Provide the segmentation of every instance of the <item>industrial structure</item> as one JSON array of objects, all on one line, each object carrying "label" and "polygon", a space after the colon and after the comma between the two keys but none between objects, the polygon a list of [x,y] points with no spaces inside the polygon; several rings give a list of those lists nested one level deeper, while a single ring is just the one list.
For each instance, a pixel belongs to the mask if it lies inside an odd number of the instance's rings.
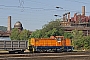
[{"label": "industrial structure", "polygon": [[10,32],[11,30],[11,16],[8,16],[8,22],[7,31]]},{"label": "industrial structure", "polygon": [[65,32],[73,32],[71,31],[77,29],[79,31],[83,31],[84,35],[85,36],[89,36],[90,34],[90,16],[85,16],[85,6],[82,6],[82,14],[75,13],[74,15],[75,16],[70,18],[70,12],[63,14],[63,21],[60,22],[61,26],[64,27]]},{"label": "industrial structure", "polygon": [[14,28],[18,28],[20,31],[23,30],[22,23],[19,21],[17,21],[14,26]]},{"label": "industrial structure", "polygon": [[[11,27],[11,16],[8,16],[8,20],[7,31],[0,31],[0,37],[9,37],[11,33],[12,28]],[[19,21],[18,21],[14,24],[14,28],[18,28],[20,32],[21,31],[23,30],[22,23]]]},{"label": "industrial structure", "polygon": [[8,16],[8,20],[7,31],[0,31],[0,37],[9,37],[11,32],[11,16]]}]

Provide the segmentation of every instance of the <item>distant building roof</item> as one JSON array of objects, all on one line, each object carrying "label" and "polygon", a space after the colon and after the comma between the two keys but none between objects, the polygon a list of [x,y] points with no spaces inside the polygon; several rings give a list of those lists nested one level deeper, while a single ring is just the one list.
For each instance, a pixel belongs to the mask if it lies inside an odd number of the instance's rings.
[{"label": "distant building roof", "polygon": [[21,30],[23,29],[22,24],[20,21],[17,21],[14,26],[14,28],[17,28]]}]

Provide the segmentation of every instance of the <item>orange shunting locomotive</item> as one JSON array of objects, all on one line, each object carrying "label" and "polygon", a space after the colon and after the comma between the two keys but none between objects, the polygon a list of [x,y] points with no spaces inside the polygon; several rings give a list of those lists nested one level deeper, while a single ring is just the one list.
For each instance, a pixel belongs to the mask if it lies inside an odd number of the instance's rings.
[{"label": "orange shunting locomotive", "polygon": [[30,44],[29,49],[31,52],[58,52],[69,51],[73,51],[73,46],[71,44],[71,40],[67,38],[66,40],[64,37],[65,36],[52,36],[49,38],[31,38],[29,41],[29,46]]}]

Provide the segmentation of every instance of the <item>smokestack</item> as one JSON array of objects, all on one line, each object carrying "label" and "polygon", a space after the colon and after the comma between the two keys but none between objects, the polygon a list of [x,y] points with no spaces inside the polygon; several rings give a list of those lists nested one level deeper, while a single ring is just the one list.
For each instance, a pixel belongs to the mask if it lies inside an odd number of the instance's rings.
[{"label": "smokestack", "polygon": [[68,12],[68,22],[70,22],[70,12]]},{"label": "smokestack", "polygon": [[11,16],[8,16],[8,24],[7,31],[11,31]]},{"label": "smokestack", "polygon": [[65,21],[67,21],[67,13],[65,13]]},{"label": "smokestack", "polygon": [[85,6],[82,6],[82,15],[85,16]]},{"label": "smokestack", "polygon": [[65,14],[63,14],[63,21],[65,21]]}]

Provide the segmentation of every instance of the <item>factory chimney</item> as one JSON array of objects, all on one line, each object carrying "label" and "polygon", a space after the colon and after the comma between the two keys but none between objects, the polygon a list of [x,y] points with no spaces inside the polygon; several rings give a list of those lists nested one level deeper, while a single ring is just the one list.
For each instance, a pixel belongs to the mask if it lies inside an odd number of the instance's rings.
[{"label": "factory chimney", "polygon": [[63,20],[65,23],[65,14],[63,14]]},{"label": "factory chimney", "polygon": [[10,32],[11,30],[11,16],[8,16],[8,24],[7,31]]},{"label": "factory chimney", "polygon": [[85,16],[85,6],[82,6],[82,15]]},{"label": "factory chimney", "polygon": [[65,21],[67,21],[67,13],[65,13]]},{"label": "factory chimney", "polygon": [[68,22],[70,22],[70,12],[68,12]]}]

